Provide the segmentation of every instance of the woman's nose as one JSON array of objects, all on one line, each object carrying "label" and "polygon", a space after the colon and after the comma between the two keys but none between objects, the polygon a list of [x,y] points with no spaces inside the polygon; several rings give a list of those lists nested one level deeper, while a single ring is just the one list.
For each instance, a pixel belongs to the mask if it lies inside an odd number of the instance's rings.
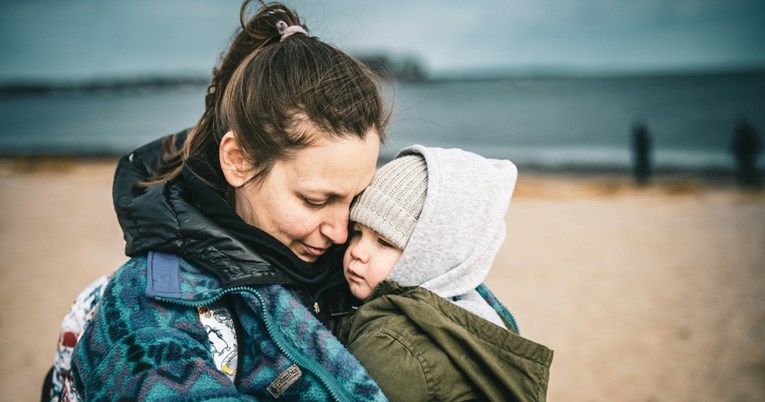
[{"label": "woman's nose", "polygon": [[346,242],[348,233],[347,231],[349,212],[348,208],[337,208],[329,211],[329,215],[325,220],[320,227],[320,232],[335,244],[341,244]]}]

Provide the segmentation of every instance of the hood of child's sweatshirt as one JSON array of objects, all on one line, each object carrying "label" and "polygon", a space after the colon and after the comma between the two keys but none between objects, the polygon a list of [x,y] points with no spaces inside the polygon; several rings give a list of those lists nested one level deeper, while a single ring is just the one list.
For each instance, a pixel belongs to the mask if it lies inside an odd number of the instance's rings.
[{"label": "hood of child's sweatshirt", "polygon": [[427,165],[428,185],[426,199],[420,216],[399,261],[387,278],[403,285],[424,287],[445,298],[463,295],[473,290],[484,281],[505,238],[505,217],[517,178],[517,169],[513,163],[507,160],[489,159],[464,150],[436,148],[415,145],[404,149],[396,157],[411,154],[423,155]]}]

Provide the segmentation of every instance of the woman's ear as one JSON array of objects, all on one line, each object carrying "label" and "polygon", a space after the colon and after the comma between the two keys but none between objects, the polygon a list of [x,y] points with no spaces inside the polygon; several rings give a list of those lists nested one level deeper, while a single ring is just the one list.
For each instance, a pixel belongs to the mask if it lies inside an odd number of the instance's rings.
[{"label": "woman's ear", "polygon": [[252,165],[247,159],[241,148],[235,133],[229,130],[222,138],[219,148],[219,156],[221,168],[228,184],[235,188],[240,187],[250,180],[252,173]]}]

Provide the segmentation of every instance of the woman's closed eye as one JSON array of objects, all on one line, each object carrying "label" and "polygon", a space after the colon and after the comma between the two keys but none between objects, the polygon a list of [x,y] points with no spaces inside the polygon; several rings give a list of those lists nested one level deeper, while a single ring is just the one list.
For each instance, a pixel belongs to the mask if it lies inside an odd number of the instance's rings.
[{"label": "woman's closed eye", "polygon": [[304,197],[301,197],[306,205],[312,208],[321,208],[325,206],[329,201],[328,199],[313,199],[309,198],[302,196]]}]

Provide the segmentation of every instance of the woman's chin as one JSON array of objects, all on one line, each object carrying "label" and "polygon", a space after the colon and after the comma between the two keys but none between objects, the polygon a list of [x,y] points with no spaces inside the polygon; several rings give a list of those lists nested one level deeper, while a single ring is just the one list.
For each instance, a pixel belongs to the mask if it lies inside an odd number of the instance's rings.
[{"label": "woman's chin", "polygon": [[312,256],[308,256],[297,254],[298,258],[307,263],[315,263],[318,258],[319,257]]},{"label": "woman's chin", "polygon": [[301,260],[307,263],[312,263],[316,262],[320,255],[318,255],[306,253],[301,249],[297,250],[293,248],[291,248],[292,252]]}]

